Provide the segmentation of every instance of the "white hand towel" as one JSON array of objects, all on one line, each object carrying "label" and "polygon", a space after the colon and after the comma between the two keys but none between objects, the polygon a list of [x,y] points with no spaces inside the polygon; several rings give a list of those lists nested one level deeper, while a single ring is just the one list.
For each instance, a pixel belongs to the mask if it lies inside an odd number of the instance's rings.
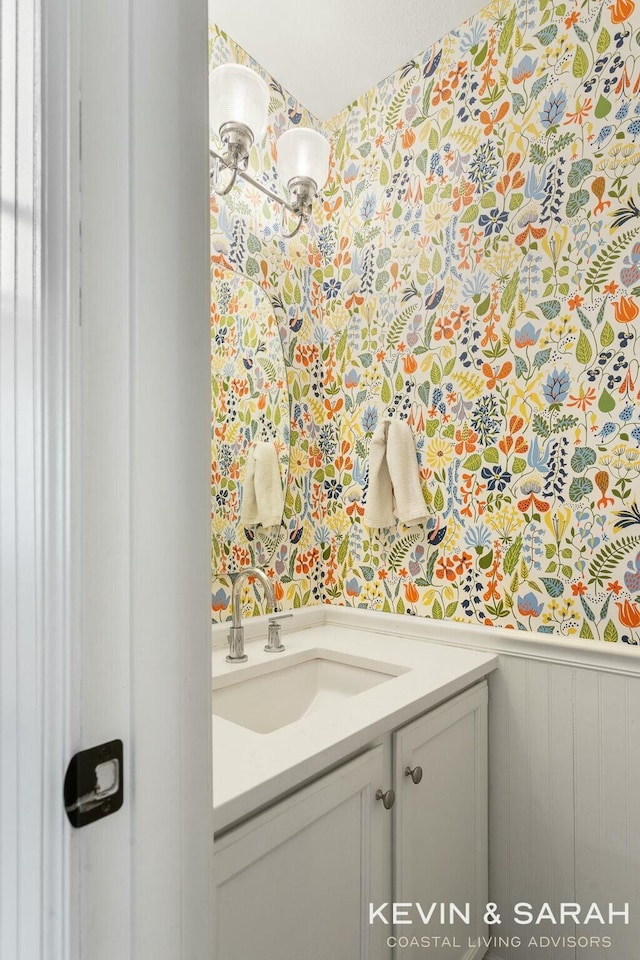
[{"label": "white hand towel", "polygon": [[255,491],[258,508],[258,522],[267,527],[281,524],[284,506],[284,493],[281,480],[278,454],[274,444],[266,442],[258,442],[255,446]]},{"label": "white hand towel", "polygon": [[428,509],[422,492],[415,444],[411,428],[406,421],[392,420],[389,426],[387,442],[387,461],[396,504],[396,511],[399,522],[407,526],[414,526],[427,521]]},{"label": "white hand towel", "polygon": [[250,448],[246,463],[241,520],[244,525],[261,525],[265,527],[281,525],[284,505],[284,492],[282,488],[278,455],[274,443],[258,442]]},{"label": "white hand towel", "polygon": [[369,475],[368,488],[364,516],[364,524],[373,528],[383,528],[393,526],[395,522],[393,511],[393,494],[392,483],[387,461],[387,435],[389,427],[389,420],[384,420],[378,423],[371,441],[369,452]]},{"label": "white hand towel", "polygon": [[247,456],[245,467],[245,475],[242,490],[242,498],[241,521],[244,526],[250,526],[258,524],[258,509],[256,497],[255,480],[255,452],[256,448],[253,444],[249,449]]}]

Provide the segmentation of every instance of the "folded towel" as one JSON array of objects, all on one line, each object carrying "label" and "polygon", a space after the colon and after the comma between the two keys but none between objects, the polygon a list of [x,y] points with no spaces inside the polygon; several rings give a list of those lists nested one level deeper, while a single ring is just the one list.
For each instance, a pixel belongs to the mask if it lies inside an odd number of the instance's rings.
[{"label": "folded towel", "polygon": [[422,492],[415,444],[411,428],[406,421],[393,420],[389,427],[387,447],[387,462],[392,482],[398,520],[406,526],[413,526],[426,522],[427,516],[427,506]]},{"label": "folded towel", "polygon": [[364,516],[364,522],[368,527],[381,528],[393,526],[395,522],[393,511],[393,488],[387,460],[387,438],[390,420],[384,420],[378,423],[371,441],[369,452],[369,475],[368,488]]},{"label": "folded towel", "polygon": [[411,429],[405,421],[385,420],[378,424],[371,442],[369,453],[369,483],[363,523],[370,527],[382,528],[394,525],[394,506],[399,521],[408,527],[426,522],[427,508],[421,488],[415,445]]},{"label": "folded towel", "polygon": [[255,447],[253,444],[249,449],[247,456],[245,467],[245,475],[242,490],[242,499],[241,522],[246,527],[258,524],[258,508],[256,496],[255,481]]},{"label": "folded towel", "polygon": [[246,463],[241,519],[244,526],[257,525],[267,526],[281,525],[284,505],[284,492],[282,488],[278,455],[274,443],[257,442],[250,448]]}]

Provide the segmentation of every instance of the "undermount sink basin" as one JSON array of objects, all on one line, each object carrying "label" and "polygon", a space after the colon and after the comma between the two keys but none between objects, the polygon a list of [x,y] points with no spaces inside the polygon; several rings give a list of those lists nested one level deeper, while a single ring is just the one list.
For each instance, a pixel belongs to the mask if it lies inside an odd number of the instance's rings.
[{"label": "undermount sink basin", "polygon": [[362,662],[348,663],[332,659],[325,655],[312,654],[307,660],[290,664],[283,664],[274,670],[269,664],[262,673],[244,676],[240,673],[229,682],[227,676],[219,685],[214,682],[213,713],[224,719],[262,734],[270,733],[314,713],[326,710],[358,694],[393,678],[405,671],[389,666],[389,673],[376,666],[366,666]]}]

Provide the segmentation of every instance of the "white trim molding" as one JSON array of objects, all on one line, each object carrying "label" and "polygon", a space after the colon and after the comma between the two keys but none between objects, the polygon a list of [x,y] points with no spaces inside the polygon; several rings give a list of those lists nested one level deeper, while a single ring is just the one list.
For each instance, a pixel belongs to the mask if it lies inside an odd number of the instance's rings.
[{"label": "white trim molding", "polygon": [[40,178],[40,12],[37,0],[3,0],[0,16],[0,299],[0,756],[0,955],[15,960],[30,960],[41,955],[43,893],[37,880],[43,868],[43,663],[45,643],[43,500],[42,496],[44,413],[42,383],[42,360]]},{"label": "white trim molding", "polygon": [[[284,633],[324,624],[345,626],[367,632],[478,649],[519,658],[632,676],[640,676],[640,648],[622,643],[611,644],[606,642],[564,637],[558,634],[546,634],[475,625],[448,620],[436,620],[325,604],[291,611],[292,619],[283,620],[281,626]],[[265,635],[269,615],[247,618],[243,623],[247,640],[257,639]],[[222,622],[212,626],[212,645],[217,648],[225,645],[229,622]]]}]

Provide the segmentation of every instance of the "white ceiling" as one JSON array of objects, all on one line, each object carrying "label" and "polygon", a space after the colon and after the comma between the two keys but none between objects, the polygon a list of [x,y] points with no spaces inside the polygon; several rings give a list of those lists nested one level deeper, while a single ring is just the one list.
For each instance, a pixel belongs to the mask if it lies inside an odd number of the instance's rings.
[{"label": "white ceiling", "polygon": [[488,0],[209,0],[209,17],[256,60],[318,119],[327,120],[409,60],[422,52],[485,5]]}]

